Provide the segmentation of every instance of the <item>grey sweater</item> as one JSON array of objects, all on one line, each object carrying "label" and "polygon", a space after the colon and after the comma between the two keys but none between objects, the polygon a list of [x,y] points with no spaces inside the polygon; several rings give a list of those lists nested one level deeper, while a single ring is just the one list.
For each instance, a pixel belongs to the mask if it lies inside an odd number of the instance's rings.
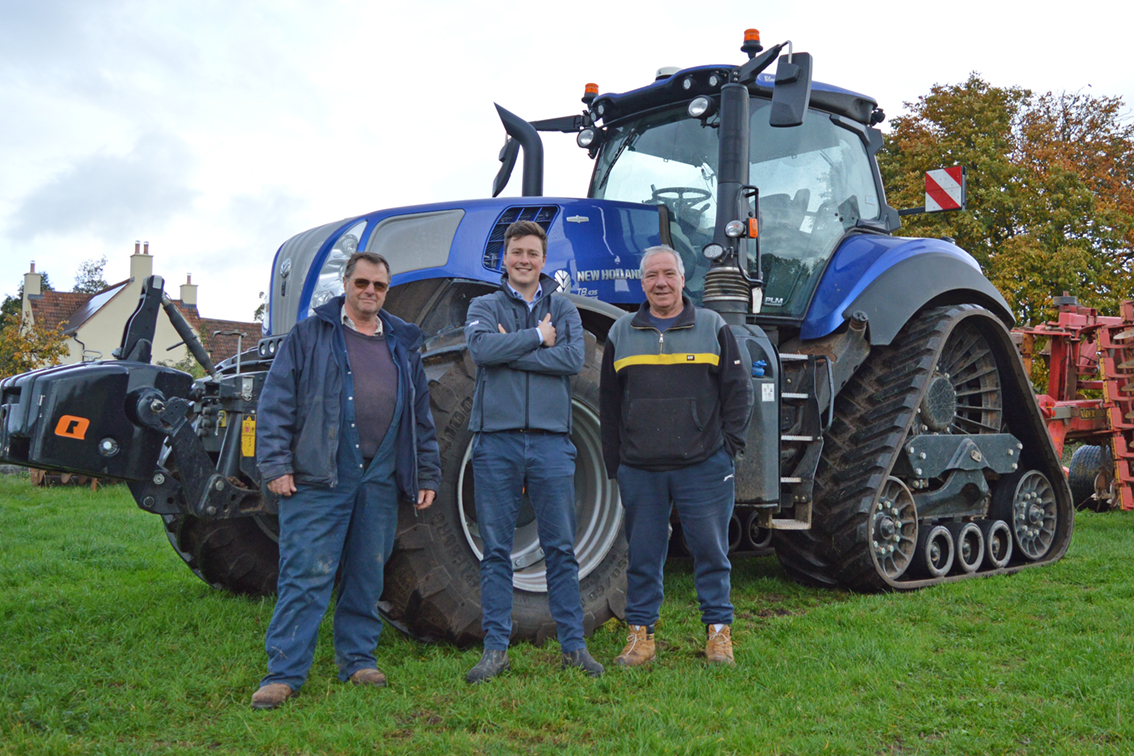
[{"label": "grey sweater", "polygon": [[[576,306],[564,296],[551,294],[558,286],[549,276],[541,275],[542,291],[530,312],[526,303],[510,292],[504,278],[499,291],[476,298],[470,303],[465,329],[466,340],[477,371],[469,429],[475,432],[533,429],[566,433],[571,431],[571,376],[578,374],[584,363],[584,340],[581,319]],[[557,332],[554,346],[544,348],[537,325],[549,312]],[[500,333],[498,326],[502,326],[507,333]]]}]

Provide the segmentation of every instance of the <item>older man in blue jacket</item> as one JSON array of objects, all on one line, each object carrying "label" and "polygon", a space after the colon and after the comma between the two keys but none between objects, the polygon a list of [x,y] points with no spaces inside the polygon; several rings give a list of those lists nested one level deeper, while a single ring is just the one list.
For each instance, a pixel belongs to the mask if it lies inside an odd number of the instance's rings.
[{"label": "older man in blue jacket", "polygon": [[562,667],[578,667],[594,677],[603,674],[603,667],[591,658],[585,646],[577,560],[574,550],[576,524],[574,484],[576,450],[571,441],[571,378],[584,366],[584,341],[580,314],[569,298],[553,294],[559,286],[542,272],[546,259],[547,238],[543,228],[531,221],[516,221],[505,230],[504,276],[498,291],[471,301],[465,330],[469,351],[478,368],[469,428],[475,433],[472,457],[478,527],[485,547],[481,565],[481,599],[485,637],[483,657],[466,676],[468,683],[481,683],[507,670],[513,593],[511,553],[518,516],[526,492],[534,510],[541,547],[545,555],[549,605],[563,654]]},{"label": "older man in blue jacket", "polygon": [[440,478],[438,447],[420,351],[423,336],[418,328],[382,311],[391,276],[387,261],[375,253],[358,252],[347,261],[344,280],[345,295],[323,305],[291,331],[270,368],[258,406],[257,462],[268,489],[279,496],[280,553],[279,596],[266,638],[269,672],[252,698],[252,708],[273,709],[291,697],[305,681],[313,658],[319,624],[329,605],[337,571],[341,573],[334,623],[335,658],[341,679],[358,685],[385,686],[387,677],[377,668],[374,653],[383,624],[376,608],[383,589],[383,570],[394,544],[399,496],[412,501],[419,510],[431,506]]}]

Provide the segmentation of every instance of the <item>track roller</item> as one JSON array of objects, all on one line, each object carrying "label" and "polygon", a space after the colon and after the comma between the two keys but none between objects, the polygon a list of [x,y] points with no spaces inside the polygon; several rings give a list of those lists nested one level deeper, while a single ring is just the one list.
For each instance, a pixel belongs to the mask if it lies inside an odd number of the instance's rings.
[{"label": "track roller", "polygon": [[948,574],[953,565],[955,555],[954,540],[952,535],[947,527],[942,525],[924,527],[918,541],[918,545],[914,558],[918,571],[933,578],[939,578]]},{"label": "track roller", "polygon": [[959,573],[974,573],[981,564],[984,557],[984,537],[979,526],[974,522],[966,523],[951,523],[946,525],[953,539],[955,546],[954,570]]},{"label": "track roller", "polygon": [[975,523],[980,527],[985,546],[984,568],[989,570],[1003,568],[1008,564],[1013,552],[1013,544],[1011,531],[1007,523],[1002,520],[980,520]]},{"label": "track roller", "polygon": [[1029,470],[1000,483],[994,494],[993,513],[1008,524],[1019,552],[1027,561],[1036,561],[1047,555],[1055,539],[1057,524],[1057,506],[1054,490],[1048,478],[1037,470]]}]

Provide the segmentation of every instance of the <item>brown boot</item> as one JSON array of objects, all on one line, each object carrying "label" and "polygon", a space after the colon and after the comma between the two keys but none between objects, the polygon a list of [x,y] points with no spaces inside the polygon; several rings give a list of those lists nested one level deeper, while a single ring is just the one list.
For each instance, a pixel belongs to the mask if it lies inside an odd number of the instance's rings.
[{"label": "brown boot", "polygon": [[630,667],[643,665],[653,661],[656,657],[654,634],[649,632],[647,626],[630,625],[626,645],[621,654],[614,660],[617,665]]},{"label": "brown boot", "polygon": [[263,710],[273,709],[281,705],[295,693],[288,685],[280,683],[272,683],[261,686],[254,694],[251,703],[251,708]]},{"label": "brown boot", "polygon": [[355,685],[381,687],[386,687],[387,683],[387,678],[383,672],[375,668],[369,668],[358,670],[349,677],[350,682]]},{"label": "brown boot", "polygon": [[708,636],[705,651],[705,655],[708,663],[734,665],[734,659],[730,625],[722,625],[718,631],[713,631],[713,625],[708,625],[707,630]]}]

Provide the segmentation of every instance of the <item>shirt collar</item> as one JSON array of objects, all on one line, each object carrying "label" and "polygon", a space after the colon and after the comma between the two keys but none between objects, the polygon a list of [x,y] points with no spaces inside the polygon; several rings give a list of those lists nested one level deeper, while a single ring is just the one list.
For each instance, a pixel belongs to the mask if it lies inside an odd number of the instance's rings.
[{"label": "shirt collar", "polygon": [[528,302],[510,283],[506,281],[508,289],[514,297],[519,299],[525,303],[530,311],[533,308],[535,304],[540,298],[542,294],[542,282],[539,284],[531,302]]},{"label": "shirt collar", "polygon": [[[341,309],[341,321],[343,325],[358,333],[358,328],[348,314],[344,303]],[[383,335],[383,324],[381,318],[376,316],[377,326],[374,336],[379,336]]]}]

